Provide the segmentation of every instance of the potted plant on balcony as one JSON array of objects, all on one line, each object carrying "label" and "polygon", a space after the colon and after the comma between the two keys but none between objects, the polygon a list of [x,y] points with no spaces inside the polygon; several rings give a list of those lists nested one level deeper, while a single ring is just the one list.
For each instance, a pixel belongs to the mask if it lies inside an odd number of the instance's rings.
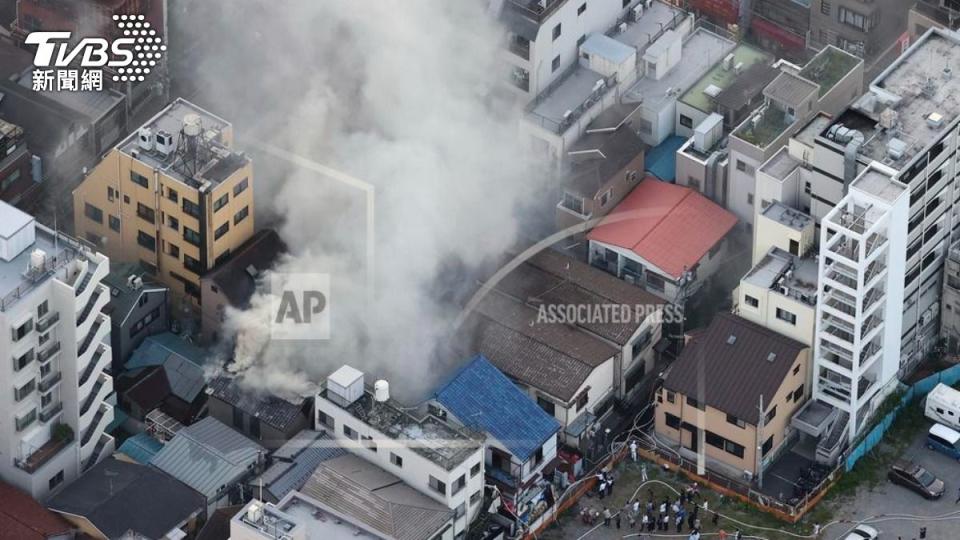
[{"label": "potted plant on balcony", "polygon": [[61,423],[57,423],[53,428],[52,432],[53,438],[59,441],[69,441],[73,439],[74,434],[72,428],[67,424]]}]

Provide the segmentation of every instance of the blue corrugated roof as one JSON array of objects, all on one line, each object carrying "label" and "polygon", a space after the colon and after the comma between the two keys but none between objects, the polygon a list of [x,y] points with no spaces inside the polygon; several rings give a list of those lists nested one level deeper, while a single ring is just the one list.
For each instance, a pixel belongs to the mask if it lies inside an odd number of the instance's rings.
[{"label": "blue corrugated roof", "polygon": [[129,372],[151,366],[163,366],[173,395],[191,404],[206,384],[203,366],[207,353],[172,333],[167,332],[148,337],[134,351],[124,367]]},{"label": "blue corrugated roof", "polygon": [[155,454],[163,447],[162,443],[145,433],[140,433],[127,438],[116,451],[122,453],[141,464],[147,465]]},{"label": "blue corrugated roof", "polygon": [[651,149],[646,153],[645,160],[646,170],[658,178],[671,183],[675,181],[676,173],[676,151],[685,143],[687,139],[675,135],[667,138],[659,145]]},{"label": "blue corrugated roof", "polygon": [[467,426],[486,432],[498,440],[519,459],[525,461],[548,439],[556,434],[560,427],[559,422],[542,409],[482,355],[478,355],[447,384],[436,392],[435,397],[448,411]]}]

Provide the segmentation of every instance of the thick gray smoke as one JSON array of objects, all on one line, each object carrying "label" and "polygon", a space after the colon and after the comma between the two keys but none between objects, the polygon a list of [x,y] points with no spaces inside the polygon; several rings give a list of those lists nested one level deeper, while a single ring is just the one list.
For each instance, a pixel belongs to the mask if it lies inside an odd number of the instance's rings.
[{"label": "thick gray smoke", "polygon": [[[394,393],[411,400],[424,394],[458,359],[433,354],[448,338],[456,307],[439,283],[449,282],[449,268],[472,269],[502,254],[517,239],[518,210],[524,203],[547,198],[518,139],[516,114],[505,114],[497,86],[502,72],[502,31],[485,11],[484,2],[459,0],[319,0],[273,2],[266,0],[197,1],[174,13],[174,25],[205,40],[192,56],[194,99],[234,122],[240,148],[252,150],[257,184],[257,219],[277,217],[279,230],[292,252],[277,269],[278,274],[328,272],[333,282],[331,339],[327,342],[269,342],[270,296],[265,289],[254,298],[251,310],[228,313],[228,326],[237,335],[231,370],[245,374],[244,380],[275,392],[305,392],[343,362],[391,380]],[[375,292],[372,303],[367,303],[365,246],[366,200],[363,191],[348,188],[306,167],[281,165],[271,155],[255,152],[257,141],[345,171],[376,186]],[[472,280],[463,279],[457,286],[474,287]]]}]

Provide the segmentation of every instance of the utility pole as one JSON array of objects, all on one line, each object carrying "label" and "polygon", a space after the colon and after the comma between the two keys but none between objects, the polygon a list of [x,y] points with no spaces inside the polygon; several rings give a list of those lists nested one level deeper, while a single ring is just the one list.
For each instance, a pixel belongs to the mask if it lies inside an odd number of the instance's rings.
[{"label": "utility pole", "polygon": [[761,444],[762,433],[765,423],[765,418],[763,400],[763,396],[761,393],[759,401],[759,417],[756,436],[756,458],[757,476],[758,487],[762,489],[763,484],[762,442]]},{"label": "utility pole", "polygon": [[683,347],[680,344],[684,338],[685,309],[685,305],[687,298],[687,287],[691,279],[691,272],[684,266],[683,271],[678,282],[677,292],[674,301],[674,305],[679,315],[679,321],[673,322],[678,333],[671,336],[675,341],[675,357],[678,356]]}]

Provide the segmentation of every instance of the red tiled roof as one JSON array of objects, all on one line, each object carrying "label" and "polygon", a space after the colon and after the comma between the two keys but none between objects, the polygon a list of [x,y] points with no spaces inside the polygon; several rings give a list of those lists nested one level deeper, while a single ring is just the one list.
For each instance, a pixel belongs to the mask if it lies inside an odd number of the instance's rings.
[{"label": "red tiled roof", "polygon": [[15,487],[0,481],[0,540],[39,540],[69,532],[74,528],[67,522]]},{"label": "red tiled roof", "polygon": [[648,262],[675,278],[679,278],[685,268],[691,268],[701,260],[705,254],[733,228],[737,221],[735,216],[692,189],[660,181],[648,176],[588,234],[588,239],[631,250]]}]

